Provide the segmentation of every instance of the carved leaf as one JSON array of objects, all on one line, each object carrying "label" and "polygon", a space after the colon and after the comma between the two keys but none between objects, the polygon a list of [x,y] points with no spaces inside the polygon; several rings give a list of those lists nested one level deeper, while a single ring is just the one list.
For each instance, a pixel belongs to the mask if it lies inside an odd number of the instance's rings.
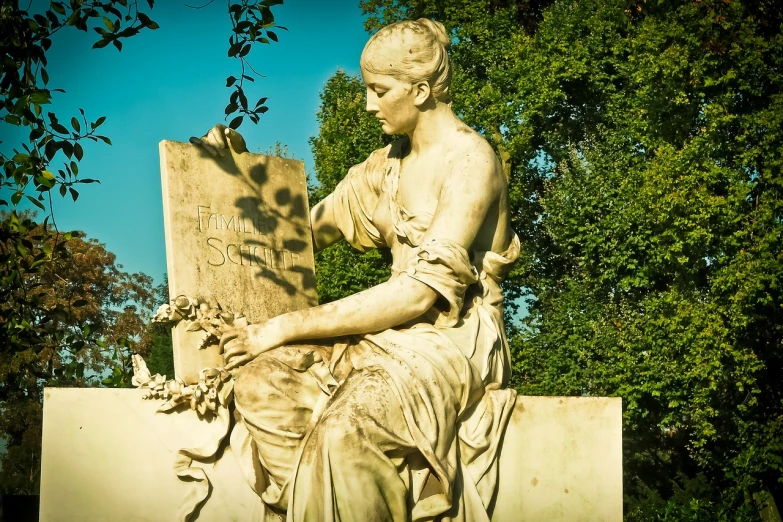
[{"label": "carved leaf", "polygon": [[205,335],[199,344],[198,349],[202,350],[218,341],[218,337],[215,336],[208,332],[207,331]]},{"label": "carved leaf", "polygon": [[201,323],[198,321],[193,321],[186,329],[188,332],[201,330],[203,329]]},{"label": "carved leaf", "polygon": [[225,406],[232,401],[233,397],[233,380],[229,380],[224,383],[218,393],[218,399],[220,404]]},{"label": "carved leaf", "polygon": [[209,325],[211,326],[205,329],[209,332],[209,334],[217,339],[219,339],[221,335],[221,332],[214,326]]},{"label": "carved leaf", "polygon": [[157,409],[157,412],[165,413],[174,410],[178,405],[174,400],[173,398],[162,405]]},{"label": "carved leaf", "polygon": [[131,381],[134,386],[139,387],[149,382],[152,377],[143,358],[137,354],[132,355],[132,361],[134,374]]}]

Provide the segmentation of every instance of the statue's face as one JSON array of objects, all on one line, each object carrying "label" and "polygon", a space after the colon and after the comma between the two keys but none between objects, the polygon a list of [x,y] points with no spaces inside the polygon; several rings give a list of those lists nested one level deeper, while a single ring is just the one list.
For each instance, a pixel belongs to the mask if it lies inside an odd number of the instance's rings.
[{"label": "statue's face", "polygon": [[367,90],[367,99],[366,110],[378,118],[385,134],[398,134],[411,132],[415,128],[420,112],[418,106],[417,90],[414,86],[387,75],[377,74],[362,70],[362,74]]}]

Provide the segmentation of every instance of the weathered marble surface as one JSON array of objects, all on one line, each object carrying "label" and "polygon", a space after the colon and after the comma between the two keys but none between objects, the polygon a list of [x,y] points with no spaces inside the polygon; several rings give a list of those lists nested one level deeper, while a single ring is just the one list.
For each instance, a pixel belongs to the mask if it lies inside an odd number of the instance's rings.
[{"label": "weathered marble surface", "polygon": [[518,396],[515,407],[505,434],[501,453],[498,498],[492,518],[493,522],[522,521],[564,522],[569,521],[620,522],[622,518],[622,408],[620,398],[546,397]]},{"label": "weathered marble surface", "polygon": [[[172,299],[181,294],[218,301],[224,308],[243,313],[251,323],[257,323],[282,313],[316,305],[313,255],[305,172],[301,161],[227,150],[225,156],[212,157],[203,148],[190,144],[162,140],[160,147],[166,252],[170,294]],[[179,323],[173,333],[175,369],[178,378],[194,383],[201,368],[222,366],[223,362],[216,345],[203,350],[194,350],[204,332],[186,332],[187,324]]]},{"label": "weathered marble surface", "polygon": [[[198,419],[195,411],[188,410],[178,413],[154,413],[162,401],[142,401],[142,389],[81,389],[46,388],[44,410],[40,519],[45,522],[88,521],[144,522],[149,521],[177,521],[181,503],[190,490],[190,484],[179,479],[173,471],[177,451],[184,447],[195,447],[214,438],[216,425]],[[262,503],[248,485],[231,454],[206,467],[213,487],[209,501],[202,508],[198,520],[250,522],[259,520],[263,512]]]},{"label": "weathered marble surface", "polygon": [[[198,420],[194,411],[171,414],[154,414],[160,401],[142,401],[140,390],[77,389],[48,388],[45,393],[40,521],[174,521],[188,487],[171,471],[177,449],[197,445],[210,437],[210,424]],[[593,521],[618,522],[622,519],[621,399],[598,398],[522,397],[518,398],[502,447],[499,490],[492,521],[539,522]],[[230,449],[214,464],[204,465],[214,488],[196,521],[240,521],[263,520],[263,505],[244,480]]]}]

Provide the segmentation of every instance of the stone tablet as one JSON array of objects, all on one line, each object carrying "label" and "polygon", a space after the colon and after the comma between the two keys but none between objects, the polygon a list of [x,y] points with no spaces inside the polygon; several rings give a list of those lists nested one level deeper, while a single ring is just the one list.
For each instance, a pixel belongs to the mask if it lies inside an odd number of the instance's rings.
[{"label": "stone tablet", "polygon": [[[165,232],[169,291],[172,299],[182,295],[219,303],[223,309],[244,314],[252,324],[283,313],[317,304],[306,179],[303,162],[295,160],[229,151],[222,157],[214,158],[200,146],[163,140],[160,147]],[[216,344],[200,350],[198,346],[204,332],[189,332],[183,320],[173,330],[175,375],[188,383],[196,382],[201,368],[223,366],[223,361]]]}]

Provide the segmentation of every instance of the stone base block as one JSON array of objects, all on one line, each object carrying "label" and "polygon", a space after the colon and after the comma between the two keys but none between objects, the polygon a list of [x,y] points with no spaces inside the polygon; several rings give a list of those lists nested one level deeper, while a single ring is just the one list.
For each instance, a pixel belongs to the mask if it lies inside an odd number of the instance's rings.
[{"label": "stone base block", "polygon": [[[81,389],[49,389],[45,391],[40,521],[174,521],[189,487],[172,472],[177,449],[195,447],[208,440],[214,426],[198,419],[194,411],[158,415],[154,412],[162,402],[141,400],[141,390]],[[622,521],[621,413],[620,399],[594,398],[519,397],[503,444],[500,469],[500,484],[492,518],[493,522],[520,521]],[[226,450],[222,458],[204,467],[212,483],[210,498],[198,514],[198,521],[264,521],[264,506],[245,481],[232,453]]]},{"label": "stone base block", "polygon": [[[165,414],[155,412],[163,401],[142,399],[142,391],[134,389],[106,389],[46,388],[44,399],[40,521],[45,522],[132,522],[178,521],[177,514],[190,488],[173,473],[176,452],[182,448],[199,446],[214,437],[216,425],[199,419],[193,410]],[[227,450],[225,457],[204,466],[212,484],[212,492],[196,520],[249,522],[263,520],[263,504],[246,482],[231,452]]]},{"label": "stone base block", "polygon": [[527,521],[532,522],[621,522],[623,513],[622,498],[622,421],[621,399],[617,398],[518,396],[501,448],[499,486],[492,521],[497,522]]}]

